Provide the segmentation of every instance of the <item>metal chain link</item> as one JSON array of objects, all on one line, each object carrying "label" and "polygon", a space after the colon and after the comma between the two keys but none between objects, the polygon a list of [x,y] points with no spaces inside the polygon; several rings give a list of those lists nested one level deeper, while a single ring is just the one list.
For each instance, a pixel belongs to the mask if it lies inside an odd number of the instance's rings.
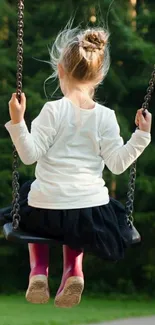
[{"label": "metal chain link", "polygon": [[[18,0],[18,18],[17,39],[17,91],[16,91],[19,102],[21,101],[22,86],[22,82],[23,62],[23,46],[24,26],[24,0]],[[19,164],[18,159],[18,154],[14,145],[13,146],[13,163],[12,184],[12,195],[13,199],[12,204],[13,207],[11,212],[11,216],[13,220],[13,226],[14,230],[17,230],[19,226],[20,219],[19,210],[20,210],[19,199],[20,198],[19,191],[20,187],[19,182],[19,175],[18,168]]]},{"label": "metal chain link", "polygon": [[[129,224],[130,226],[133,222],[134,221],[133,217],[132,213],[133,214],[134,196],[135,187],[136,177],[136,161],[131,165],[130,169],[129,182],[128,186],[127,199],[125,207],[126,211],[126,216]],[[144,102],[142,105],[143,111],[144,116],[146,108],[148,111],[150,100],[151,100],[151,96],[154,90],[155,84],[155,64],[154,67],[149,84],[149,88],[148,86],[147,91],[145,98],[144,96]]]}]

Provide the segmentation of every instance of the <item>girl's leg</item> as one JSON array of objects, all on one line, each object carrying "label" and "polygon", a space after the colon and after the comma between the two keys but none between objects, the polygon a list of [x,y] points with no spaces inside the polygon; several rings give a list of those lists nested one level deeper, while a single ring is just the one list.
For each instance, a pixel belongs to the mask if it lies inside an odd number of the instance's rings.
[{"label": "girl's leg", "polygon": [[26,300],[32,303],[47,303],[49,299],[48,278],[49,257],[49,249],[48,245],[44,244],[29,244],[28,247],[29,248],[30,266],[31,270],[29,278],[29,285],[26,294]]},{"label": "girl's leg", "polygon": [[76,305],[79,304],[79,303],[81,299],[81,295],[84,288],[84,278],[82,269],[83,253],[80,249],[80,251],[70,249],[68,246],[64,245],[63,248],[63,274],[61,283],[55,299],[55,305],[58,307],[64,307],[68,308]]}]

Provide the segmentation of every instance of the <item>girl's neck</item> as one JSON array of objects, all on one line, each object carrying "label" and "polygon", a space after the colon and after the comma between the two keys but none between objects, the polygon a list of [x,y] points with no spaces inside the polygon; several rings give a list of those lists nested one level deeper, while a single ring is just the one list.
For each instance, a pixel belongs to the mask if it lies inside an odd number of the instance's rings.
[{"label": "girl's neck", "polygon": [[83,88],[81,87],[77,87],[77,86],[73,88],[72,87],[72,91],[71,89],[67,91],[64,95],[68,98],[77,106],[84,109],[93,109],[95,104],[95,103],[92,98],[93,92],[93,90],[91,95],[91,89],[87,87]]}]

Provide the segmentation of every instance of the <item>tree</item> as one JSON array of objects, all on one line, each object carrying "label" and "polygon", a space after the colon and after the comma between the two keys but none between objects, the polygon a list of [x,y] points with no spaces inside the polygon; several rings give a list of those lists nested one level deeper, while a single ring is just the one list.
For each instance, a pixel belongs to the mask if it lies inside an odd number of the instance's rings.
[{"label": "tree", "polygon": [[[99,87],[97,94],[97,98],[102,102],[114,109],[115,109],[121,126],[121,131],[126,141],[134,129],[134,118],[136,111],[140,106],[143,100],[150,75],[152,69],[155,52],[153,40],[154,35],[150,31],[150,27],[153,22],[151,18],[153,14],[151,1],[137,1],[136,9],[137,13],[136,17],[132,17],[130,9],[131,7],[130,1],[122,1],[113,5],[108,16],[108,22],[111,35],[111,57],[112,63],[108,76],[103,85]],[[33,57],[43,60],[49,60],[48,55],[47,45],[51,45],[59,30],[63,28],[70,17],[77,7],[76,1],[71,1],[67,0],[62,3],[60,0],[55,2],[33,0],[35,1],[26,1],[25,6],[24,78],[23,83],[28,100],[26,115],[26,119],[29,127],[31,121],[38,113],[45,101],[43,86],[43,81],[51,74],[50,66],[38,61],[34,60]],[[10,168],[9,164],[11,157],[11,147],[7,133],[3,126],[9,117],[7,104],[11,93],[15,91],[16,67],[15,55],[16,51],[16,1],[11,1],[3,0],[0,4],[1,21],[0,30],[0,39],[1,45],[0,49],[1,63],[0,69],[2,82],[0,101],[2,117],[1,118],[1,146],[3,154],[1,160],[2,179],[4,179],[7,195],[2,190],[0,196],[2,204],[6,204],[6,200],[9,201],[11,192]],[[76,15],[74,25],[82,21],[84,25],[88,22],[92,27],[101,24],[101,11],[106,22],[110,1],[106,1],[100,3],[100,9],[95,7],[94,1],[83,1],[81,0]],[[137,196],[142,195],[141,188],[142,186],[144,195],[152,193],[151,199],[154,191],[153,180],[154,178],[152,165],[154,160],[148,161],[146,152],[140,160],[138,172],[137,187]],[[123,194],[121,183],[127,182],[127,173],[117,178],[117,196],[125,201],[125,190]],[[33,175],[34,168],[21,165],[21,182]],[[57,86],[55,81],[46,88],[51,95]],[[141,26],[144,19],[148,31],[144,33]],[[133,19],[137,20],[138,29],[135,31],[132,24]],[[145,200],[145,209],[150,209],[150,201]],[[8,143],[9,147],[6,154],[4,151],[4,146]],[[153,148],[147,149],[148,153],[155,151],[153,145]],[[146,22],[146,8],[148,13],[149,18]],[[110,174],[107,174],[107,180],[111,178]],[[91,21],[92,14],[96,20]],[[6,155],[8,155],[7,161],[6,165]],[[58,92],[55,96],[59,96]],[[61,12],[59,9],[61,5]]]},{"label": "tree", "polygon": [[[127,141],[135,127],[134,120],[136,111],[141,105],[148,83],[154,62],[155,53],[154,38],[155,18],[154,20],[155,4],[152,0],[137,1],[135,17],[131,15],[131,2],[127,0],[116,1],[111,7],[111,0],[100,1],[100,6],[96,6],[96,0],[78,0],[78,10],[76,0],[53,1],[47,0],[25,0],[24,71],[24,90],[28,99],[27,104],[26,119],[29,127],[31,121],[39,112],[45,100],[43,85],[44,81],[51,73],[50,66],[33,59],[49,60],[47,45],[51,45],[59,30],[63,28],[73,13],[77,10],[74,25],[82,21],[82,26],[87,24],[91,26],[108,25],[110,30],[111,67],[108,75],[103,84],[99,87],[96,97],[99,101],[115,110],[121,127],[121,133]],[[8,104],[11,93],[15,91],[16,77],[16,0],[0,0],[0,55],[1,59],[0,70],[1,79],[0,96],[1,119],[0,138],[0,177],[1,181],[0,196],[0,203],[3,207],[11,202],[11,152],[12,148],[10,139],[4,127],[5,122],[9,119]],[[141,279],[148,283],[144,273],[148,272],[150,265],[154,271],[152,250],[154,246],[153,239],[154,223],[152,218],[155,207],[154,193],[155,189],[155,175],[154,171],[155,161],[155,135],[153,131],[152,143],[139,160],[137,177],[135,206],[136,210],[142,212],[139,217],[138,222],[147,239],[147,249],[150,254],[145,250],[145,271],[143,265],[143,253],[140,249],[136,255],[140,257],[134,264],[136,270],[130,268],[133,258],[132,253],[128,260],[128,266],[124,274],[125,267],[123,263],[115,273],[118,290],[124,282],[124,289],[132,277],[138,283],[137,277],[141,274]],[[112,185],[113,195],[125,202],[128,179],[128,171],[120,176],[114,176],[106,170],[105,174],[108,185]],[[20,164],[21,183],[34,176],[34,166],[29,167]],[[113,286],[112,279],[113,266],[106,266],[104,273],[105,280]],[[96,285],[96,270],[100,267],[100,262],[94,263],[96,268],[92,269],[92,258],[90,257],[86,266],[90,269],[89,264],[90,262]],[[12,260],[14,260],[14,251],[19,256],[22,264],[23,248],[10,248],[5,251],[12,249]],[[48,93],[52,94],[57,85],[57,81],[47,86]],[[103,281],[103,269],[101,273],[97,270],[100,283],[107,289],[106,285]],[[4,264],[8,263],[4,257]],[[60,269],[60,262],[56,268]],[[60,96],[60,92],[55,95]],[[90,281],[92,287],[92,277]],[[151,106],[153,107],[154,99]],[[23,269],[25,270],[25,263]]]}]

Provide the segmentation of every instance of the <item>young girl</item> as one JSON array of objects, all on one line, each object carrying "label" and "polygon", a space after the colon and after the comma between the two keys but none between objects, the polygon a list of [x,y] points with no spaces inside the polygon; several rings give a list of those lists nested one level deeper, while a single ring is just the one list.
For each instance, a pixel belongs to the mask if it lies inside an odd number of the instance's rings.
[{"label": "young girl", "polygon": [[[47,102],[39,114],[32,123],[30,134],[28,130],[24,118],[26,106],[26,99],[23,93],[20,104],[16,98],[16,94],[13,94],[9,105],[11,120],[5,126],[8,131],[22,161],[27,165],[37,162],[35,173],[35,179],[32,184],[26,183],[23,189],[26,199],[20,208],[21,222],[21,227],[26,230],[55,239],[63,244],[63,253],[64,265],[62,281],[55,299],[55,306],[60,307],[71,307],[79,303],[84,286],[84,278],[82,268],[83,252],[89,252],[104,259],[115,261],[123,258],[125,249],[130,243],[127,230],[128,226],[124,207],[117,201],[109,198],[108,190],[102,177],[105,164],[113,174],[123,173],[142,153],[150,142],[151,115],[147,110],[144,118],[141,109],[137,111],[135,122],[139,128],[132,135],[129,141],[124,145],[114,111],[94,101],[94,93],[97,86],[103,81],[109,68],[108,32],[102,29],[93,29],[81,30],[77,29],[66,29],[58,35],[51,51],[51,64],[54,70],[54,76],[58,76],[61,89],[64,96],[59,100]],[[30,263],[31,269],[29,285],[26,295],[27,300],[33,303],[46,303],[49,298],[48,281],[49,249],[47,245],[39,244],[29,244]]]}]

